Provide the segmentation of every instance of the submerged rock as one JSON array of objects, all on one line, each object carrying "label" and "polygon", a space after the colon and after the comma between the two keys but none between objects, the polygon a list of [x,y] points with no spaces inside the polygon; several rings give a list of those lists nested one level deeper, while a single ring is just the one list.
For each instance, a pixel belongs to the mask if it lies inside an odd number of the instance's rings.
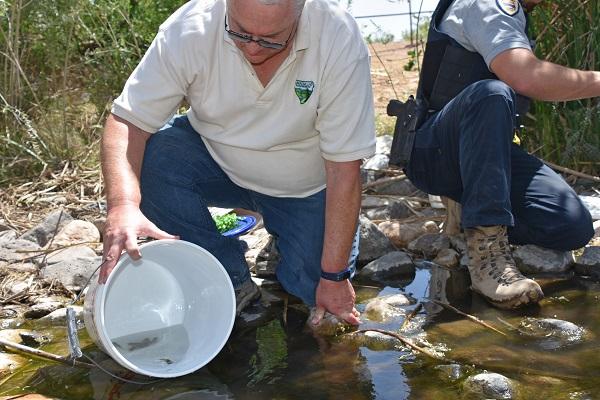
[{"label": "submerged rock", "polygon": [[495,373],[481,373],[467,378],[463,385],[464,390],[474,395],[481,396],[486,399],[512,399],[515,395],[515,389],[511,380],[502,375]]},{"label": "submerged rock", "polygon": [[378,332],[369,331],[365,332],[353,332],[343,336],[342,341],[353,343],[358,346],[363,346],[374,351],[378,351],[393,350],[402,343],[399,340],[391,336]]},{"label": "submerged rock", "polygon": [[439,372],[442,378],[447,379],[453,381],[460,379],[464,376],[465,372],[465,367],[459,364],[449,364],[445,365],[438,365],[433,368]]},{"label": "submerged rock", "polygon": [[398,307],[410,305],[414,303],[414,301],[410,299],[410,298],[403,294],[399,293],[400,294],[391,295],[387,296],[379,297],[380,300],[389,305],[392,306]]},{"label": "submerged rock", "polygon": [[559,319],[547,318],[540,319],[530,317],[523,320],[519,326],[519,331],[524,335],[541,339],[541,345],[544,349],[553,350],[569,345],[582,342],[587,334],[585,329],[573,323]]},{"label": "submerged rock", "polygon": [[380,322],[385,322],[389,320],[394,317],[404,316],[404,311],[400,308],[395,307],[391,305],[379,298],[375,298],[368,303],[367,304],[364,311],[364,315],[369,319],[373,321]]}]

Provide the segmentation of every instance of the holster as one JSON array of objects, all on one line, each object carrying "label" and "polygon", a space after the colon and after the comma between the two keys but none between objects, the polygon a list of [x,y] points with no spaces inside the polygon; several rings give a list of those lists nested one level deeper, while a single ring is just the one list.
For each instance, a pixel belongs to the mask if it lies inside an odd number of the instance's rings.
[{"label": "holster", "polygon": [[409,162],[414,143],[418,119],[418,115],[417,102],[412,94],[404,103],[398,100],[391,100],[387,107],[387,115],[396,117],[393,140],[390,155],[389,164],[404,168]]}]

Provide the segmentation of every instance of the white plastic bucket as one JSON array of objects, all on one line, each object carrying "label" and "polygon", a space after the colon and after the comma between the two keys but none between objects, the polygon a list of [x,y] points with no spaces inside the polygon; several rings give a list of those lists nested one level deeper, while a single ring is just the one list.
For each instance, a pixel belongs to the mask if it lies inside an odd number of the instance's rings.
[{"label": "white plastic bucket", "polygon": [[214,256],[200,246],[180,240],[158,240],[139,246],[143,257],[136,262],[124,253],[104,284],[98,284],[95,277],[85,298],[84,309],[84,320],[87,331],[96,344],[122,366],[137,373],[153,377],[168,378],[180,376],[196,371],[215,357],[225,344],[233,328],[236,304],[233,286],[224,268]]}]

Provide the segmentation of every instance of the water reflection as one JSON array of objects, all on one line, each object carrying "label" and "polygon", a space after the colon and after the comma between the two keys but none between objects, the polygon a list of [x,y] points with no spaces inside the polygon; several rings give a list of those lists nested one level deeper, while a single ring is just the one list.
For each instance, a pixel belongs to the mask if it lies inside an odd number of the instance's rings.
[{"label": "water reflection", "polygon": [[[409,351],[399,344],[383,349],[342,337],[326,338],[315,335],[306,328],[307,310],[301,307],[277,305],[260,324],[237,326],[224,349],[208,366],[191,375],[144,385],[121,382],[97,370],[88,371],[36,362],[20,370],[0,387],[2,394],[19,394],[27,391],[67,400],[100,399],[118,400],[257,399],[345,399],[353,400],[384,399],[465,399],[462,381],[481,370],[468,365],[484,365],[491,371],[503,374],[517,383],[519,390],[516,399],[591,399],[600,395],[600,358],[597,353],[600,342],[600,284],[577,278],[567,280],[547,279],[540,282],[547,296],[541,306],[515,311],[497,310],[468,290],[468,277],[465,270],[452,270],[429,263],[421,263],[412,281],[380,286],[368,284],[356,288],[361,310],[374,297],[382,298],[402,293],[413,300],[412,305],[398,306],[404,310],[385,322],[365,319],[362,328],[368,327],[399,331],[406,315],[420,302],[425,306],[402,333],[413,338],[426,338],[427,342],[447,347],[446,357],[459,362],[454,365],[445,365]],[[511,329],[530,317],[560,319],[584,327],[589,334],[581,341],[550,350],[540,348],[539,339],[525,336]],[[475,315],[507,333],[505,337],[429,302],[433,299],[450,303],[467,313]],[[92,346],[84,350],[107,368],[129,379],[144,379],[125,371]]]}]

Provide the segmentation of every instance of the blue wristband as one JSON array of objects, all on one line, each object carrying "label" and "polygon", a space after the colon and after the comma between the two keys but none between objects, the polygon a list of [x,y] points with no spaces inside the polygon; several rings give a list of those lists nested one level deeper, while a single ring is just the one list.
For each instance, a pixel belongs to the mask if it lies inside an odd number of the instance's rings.
[{"label": "blue wristband", "polygon": [[356,270],[354,263],[352,265],[341,271],[336,273],[333,273],[321,271],[321,278],[327,280],[339,282],[347,279],[351,279],[355,274]]}]

